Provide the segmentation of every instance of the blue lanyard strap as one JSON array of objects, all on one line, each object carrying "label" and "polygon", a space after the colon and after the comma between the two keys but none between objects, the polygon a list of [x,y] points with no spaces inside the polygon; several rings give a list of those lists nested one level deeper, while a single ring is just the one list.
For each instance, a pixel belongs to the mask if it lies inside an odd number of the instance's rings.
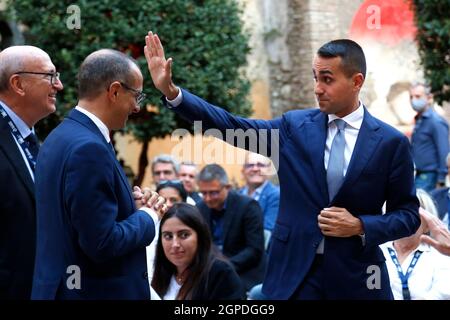
[{"label": "blue lanyard strap", "polygon": [[408,279],[414,268],[419,258],[423,252],[418,250],[415,252],[412,260],[408,268],[407,269],[406,274],[404,274],[398,259],[395,252],[392,248],[388,248],[388,250],[392,260],[396,267],[397,271],[402,283],[402,292],[404,300],[411,300],[410,292],[409,290],[408,283]]},{"label": "blue lanyard strap", "polygon": [[21,135],[17,127],[11,119],[0,103],[0,116],[8,123],[11,132],[17,141],[19,145],[22,149],[29,163],[31,168],[34,173],[36,162],[36,156],[31,152],[29,147],[27,143]]}]

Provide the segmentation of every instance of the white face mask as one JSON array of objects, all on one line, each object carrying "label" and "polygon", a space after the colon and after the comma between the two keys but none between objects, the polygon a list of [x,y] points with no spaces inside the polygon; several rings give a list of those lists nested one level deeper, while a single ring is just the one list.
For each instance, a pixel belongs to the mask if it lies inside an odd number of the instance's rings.
[{"label": "white face mask", "polygon": [[413,98],[411,101],[411,105],[413,109],[417,112],[421,112],[424,111],[427,105],[427,100],[423,98]]}]

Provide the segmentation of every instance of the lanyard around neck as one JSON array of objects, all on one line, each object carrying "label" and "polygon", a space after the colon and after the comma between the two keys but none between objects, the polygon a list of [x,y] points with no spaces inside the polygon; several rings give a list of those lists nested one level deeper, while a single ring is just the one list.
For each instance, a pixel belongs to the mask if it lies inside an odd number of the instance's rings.
[{"label": "lanyard around neck", "polygon": [[418,250],[415,252],[410,264],[406,271],[406,274],[404,274],[399,261],[394,250],[392,248],[388,248],[388,250],[392,260],[396,267],[399,276],[402,283],[402,292],[404,300],[411,300],[411,298],[408,283],[408,279],[412,272],[419,258],[423,252]]},{"label": "lanyard around neck", "polygon": [[11,119],[0,103],[0,116],[7,122],[11,132],[15,138],[19,145],[23,151],[28,161],[33,172],[34,172],[36,163],[36,157],[31,153],[27,143],[21,135],[17,127],[13,121]]}]

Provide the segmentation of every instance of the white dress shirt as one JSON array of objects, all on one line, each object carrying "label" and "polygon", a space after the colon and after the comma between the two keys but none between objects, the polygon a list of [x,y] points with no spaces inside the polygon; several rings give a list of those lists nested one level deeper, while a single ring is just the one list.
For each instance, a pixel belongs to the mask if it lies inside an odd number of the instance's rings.
[{"label": "white dress shirt", "polygon": [[[450,277],[450,258],[441,254],[433,248],[427,245],[422,243],[408,255],[401,265],[404,275],[409,267],[414,254],[418,250],[423,251],[409,277],[408,284],[412,300],[450,300],[450,287],[449,283]],[[380,245],[386,260],[386,265],[388,270],[392,292],[395,300],[403,300],[402,288],[402,284],[395,265],[389,253],[388,247],[396,251],[392,241],[391,241]]]},{"label": "white dress shirt", "polygon": [[104,137],[107,143],[110,143],[110,133],[108,128],[97,116],[85,109],[81,106],[76,106],[75,109],[90,118],[98,128]]},{"label": "white dress shirt", "polygon": [[364,109],[361,103],[359,103],[359,107],[354,111],[348,115],[342,118],[340,118],[333,114],[328,115],[328,125],[326,144],[324,156],[324,164],[326,169],[328,168],[328,164],[331,146],[334,138],[337,132],[337,127],[333,120],[340,119],[346,122],[346,126],[344,132],[345,141],[344,158],[344,176],[345,176],[353,153],[358,135],[363,121],[364,115]]}]

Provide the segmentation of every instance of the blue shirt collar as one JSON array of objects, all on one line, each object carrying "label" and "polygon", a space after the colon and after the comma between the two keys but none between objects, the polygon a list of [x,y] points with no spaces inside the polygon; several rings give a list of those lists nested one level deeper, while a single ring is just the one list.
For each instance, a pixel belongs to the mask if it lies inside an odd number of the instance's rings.
[{"label": "blue shirt collar", "polygon": [[18,116],[2,101],[0,101],[1,106],[2,106],[19,131],[21,135],[24,139],[28,137],[34,130],[29,128],[25,122]]},{"label": "blue shirt collar", "polygon": [[256,200],[258,200],[263,190],[267,184],[268,184],[269,180],[267,180],[257,188],[255,189],[251,195],[248,195],[248,189],[249,189],[247,185],[242,188],[241,194],[248,196]]}]

